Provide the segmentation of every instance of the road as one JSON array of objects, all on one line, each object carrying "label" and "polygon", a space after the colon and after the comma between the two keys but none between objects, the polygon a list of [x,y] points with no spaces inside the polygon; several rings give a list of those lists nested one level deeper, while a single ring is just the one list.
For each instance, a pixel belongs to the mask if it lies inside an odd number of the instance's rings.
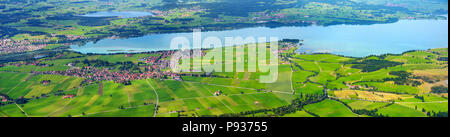
[{"label": "road", "polygon": [[16,103],[16,106],[28,117],[30,116]]},{"label": "road", "polygon": [[156,96],[157,101],[156,102],[154,112],[153,118],[154,116],[155,118],[157,113],[159,101],[159,96],[156,90],[151,84],[148,80],[147,78],[146,80],[147,84],[153,89]]},{"label": "road", "polygon": [[293,77],[293,68],[292,67],[294,66],[291,65],[291,69],[290,82],[292,94],[295,94],[295,91],[293,85],[293,79],[292,81]]}]

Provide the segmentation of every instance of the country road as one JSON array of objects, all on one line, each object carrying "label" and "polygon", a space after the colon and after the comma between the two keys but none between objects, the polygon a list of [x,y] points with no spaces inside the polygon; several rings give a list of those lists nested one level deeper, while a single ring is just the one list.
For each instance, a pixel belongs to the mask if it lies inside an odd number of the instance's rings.
[{"label": "country road", "polygon": [[30,116],[16,103],[16,106],[28,117]]},{"label": "country road", "polygon": [[153,89],[155,94],[156,94],[156,98],[157,100],[155,106],[153,118],[154,116],[155,118],[157,113],[159,101],[159,96],[156,90],[150,83],[147,78],[146,80],[147,84]]}]

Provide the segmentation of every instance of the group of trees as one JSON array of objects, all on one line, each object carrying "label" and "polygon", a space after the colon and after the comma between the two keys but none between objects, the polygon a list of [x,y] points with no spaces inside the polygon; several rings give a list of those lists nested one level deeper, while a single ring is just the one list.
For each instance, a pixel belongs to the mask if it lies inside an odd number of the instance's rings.
[{"label": "group of trees", "polygon": [[440,57],[436,60],[441,61],[448,61],[448,57]]},{"label": "group of trees", "polygon": [[394,81],[395,84],[400,85],[410,85],[416,87],[421,85],[422,83],[418,81],[410,79],[413,77],[413,76],[411,72],[403,71],[393,71],[389,72],[390,75],[399,76],[396,78],[385,78],[384,81]]},{"label": "group of trees", "polygon": [[[58,50],[56,49],[51,50],[43,49],[38,50],[30,52],[25,52],[10,54],[4,54],[0,55],[0,63],[5,63],[23,61],[32,61],[37,60],[36,56],[45,56],[46,58],[50,58],[55,57],[60,54],[64,52],[58,48]],[[66,48],[68,48],[69,47],[62,46],[61,49]]]},{"label": "group of trees", "polygon": [[266,116],[282,116],[290,113],[294,113],[297,111],[301,111],[305,105],[321,102],[327,98],[327,96],[322,94],[300,94],[299,98],[294,99],[290,105],[284,106],[279,107],[271,109],[265,109],[246,111],[238,113],[224,114],[218,116],[221,117],[240,117],[244,116],[253,115],[261,113],[267,114],[268,112],[272,112],[274,113]]},{"label": "group of trees", "polygon": [[448,87],[447,87],[440,85],[438,86],[434,86],[430,89],[433,90],[430,92],[435,93],[448,93]]},{"label": "group of trees", "polygon": [[[376,113],[378,112],[378,109],[369,110],[365,109],[354,109],[351,107],[346,103],[337,99],[330,98],[333,100],[340,102],[346,106],[348,108],[354,113],[360,115],[365,115],[375,117],[388,117],[380,113]],[[392,103],[385,106],[386,107],[392,105]]]},{"label": "group of trees", "polygon": [[128,61],[124,62],[117,62],[116,65],[120,65],[118,68],[118,69],[123,71],[124,70],[139,71],[140,69],[138,65],[133,63],[134,62]]},{"label": "group of trees", "polygon": [[367,59],[360,62],[356,61],[348,62],[345,63],[348,64],[356,64],[352,66],[352,68],[361,69],[363,73],[364,72],[371,72],[379,70],[384,68],[393,67],[398,65],[402,65],[404,63],[390,61],[384,60]]},{"label": "group of trees", "polygon": [[77,60],[78,61],[71,62],[75,64],[78,63],[82,63],[88,66],[99,67],[99,68],[104,67],[116,67],[120,70],[122,71],[124,70],[139,71],[140,69],[138,64],[134,64],[133,62],[129,61],[113,63],[107,61],[99,60],[90,60],[86,59],[81,62]]},{"label": "group of trees", "polygon": [[112,20],[116,18],[117,17],[90,17],[76,16],[69,13],[67,14],[63,14],[54,16],[50,16],[45,19],[50,20],[75,20],[79,23],[76,23],[83,26],[100,26],[109,25]]},{"label": "group of trees", "polygon": [[[88,66],[99,67],[112,67],[116,64],[112,63],[108,62],[109,61],[97,60],[91,60],[85,59],[82,63]],[[72,62],[75,64],[79,63],[78,59],[77,61]]]},{"label": "group of trees", "polygon": [[[32,35],[32,36],[37,35],[42,35],[47,34],[43,32],[29,31],[25,31],[9,27],[2,26],[0,21],[0,38],[6,38],[14,36],[18,34],[21,34],[26,33]],[[0,13],[0,19],[4,19],[3,18]]]},{"label": "group of trees", "polygon": [[[427,116],[432,117],[448,117],[448,112],[442,112],[428,111],[424,108],[423,107],[422,112],[426,113]],[[417,106],[416,107],[417,109]]]}]

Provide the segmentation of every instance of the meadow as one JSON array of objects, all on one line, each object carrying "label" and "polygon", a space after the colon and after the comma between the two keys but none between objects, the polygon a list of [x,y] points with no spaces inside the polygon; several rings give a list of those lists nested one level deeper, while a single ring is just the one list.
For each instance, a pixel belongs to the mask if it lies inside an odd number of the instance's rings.
[{"label": "meadow", "polygon": [[332,100],[324,100],[322,102],[305,106],[305,109],[310,112],[318,115],[324,117],[358,117],[358,115],[354,114],[351,110],[342,104],[336,101]]},{"label": "meadow", "polygon": [[[8,97],[8,101],[0,104],[0,116],[7,117],[107,117],[188,117],[230,116],[261,117],[272,116],[295,117],[364,117],[368,116],[411,117],[422,117],[431,116],[435,113],[448,113],[448,93],[431,93],[431,86],[444,85],[448,78],[448,63],[437,59],[448,56],[447,50],[439,49],[420,51],[413,51],[397,55],[372,56],[364,58],[358,58],[346,57],[328,54],[314,54],[306,55],[293,53],[288,50],[282,52],[279,62],[279,76],[275,83],[260,83],[258,79],[267,73],[255,72],[249,72],[247,66],[244,72],[214,72],[209,75],[200,76],[196,73],[183,72],[182,80],[162,79],[146,79],[129,81],[132,84],[117,83],[113,81],[96,81],[89,83],[83,83],[84,78],[56,75],[45,75],[31,73],[35,71],[63,70],[72,62],[88,60],[100,60],[113,63],[129,61],[136,64],[143,63],[142,58],[159,55],[160,54],[140,53],[126,57],[125,54],[105,55],[86,55],[70,52],[62,52],[60,58],[46,57],[39,59],[43,64],[53,64],[47,67],[28,65],[7,65],[0,68],[0,95]],[[398,65],[386,67],[378,67],[370,72],[365,72],[355,66],[365,62],[365,60],[385,60],[403,63]],[[402,77],[395,75],[399,71],[407,71],[410,76]],[[419,81],[421,85],[410,85],[410,81]],[[88,64],[78,64],[72,67],[88,66]],[[395,83],[405,78],[406,83]],[[65,98],[66,95],[74,95],[74,97]],[[432,82],[425,77],[433,77]],[[243,54],[247,55],[249,51],[245,50]],[[44,85],[43,81],[51,81]],[[365,64],[369,66],[375,64]]]}]

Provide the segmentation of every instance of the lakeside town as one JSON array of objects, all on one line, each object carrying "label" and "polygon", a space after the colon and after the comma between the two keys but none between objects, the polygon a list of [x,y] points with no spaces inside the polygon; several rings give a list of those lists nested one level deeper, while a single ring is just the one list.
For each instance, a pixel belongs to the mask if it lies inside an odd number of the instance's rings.
[{"label": "lakeside town", "polygon": [[[45,74],[58,75],[71,76],[85,78],[86,82],[109,81],[113,81],[119,83],[126,83],[133,80],[147,79],[151,78],[166,79],[172,79],[182,81],[180,73],[175,73],[170,70],[170,57],[175,54],[178,50],[170,50],[166,51],[159,51],[147,53],[123,54],[116,54],[119,55],[123,55],[123,58],[132,58],[136,54],[148,54],[150,55],[138,59],[139,63],[123,62],[123,66],[129,65],[128,69],[117,69],[117,65],[111,65],[112,63],[100,60],[76,60],[64,65],[70,67],[69,69],[62,71],[56,71],[52,70],[48,71],[32,71],[29,73],[38,74]],[[0,64],[0,67],[13,66],[19,67],[24,66],[37,66],[44,69],[47,67],[53,66],[53,64],[42,63],[51,60],[56,60],[64,58],[64,54],[60,54],[54,57],[49,57],[41,59],[36,58],[31,61],[25,61],[8,63]],[[301,44],[299,40],[294,40],[294,42],[279,42],[280,47],[278,51],[280,53],[296,48]],[[202,54],[198,56],[206,56],[206,51],[202,49]],[[82,64],[82,67],[77,67],[77,64]],[[132,69],[135,65],[139,69]],[[194,54],[191,58],[195,58]]]},{"label": "lakeside town", "polygon": [[[67,46],[72,42],[83,40],[87,40],[88,38],[84,36],[74,35],[63,35],[51,34],[50,37],[43,39],[30,39],[32,40],[26,39],[20,40],[16,40],[9,38],[4,39],[0,38],[0,55],[3,54],[17,53],[24,52],[33,51],[43,49],[50,45],[55,44]],[[58,40],[53,40],[56,39]]]}]

